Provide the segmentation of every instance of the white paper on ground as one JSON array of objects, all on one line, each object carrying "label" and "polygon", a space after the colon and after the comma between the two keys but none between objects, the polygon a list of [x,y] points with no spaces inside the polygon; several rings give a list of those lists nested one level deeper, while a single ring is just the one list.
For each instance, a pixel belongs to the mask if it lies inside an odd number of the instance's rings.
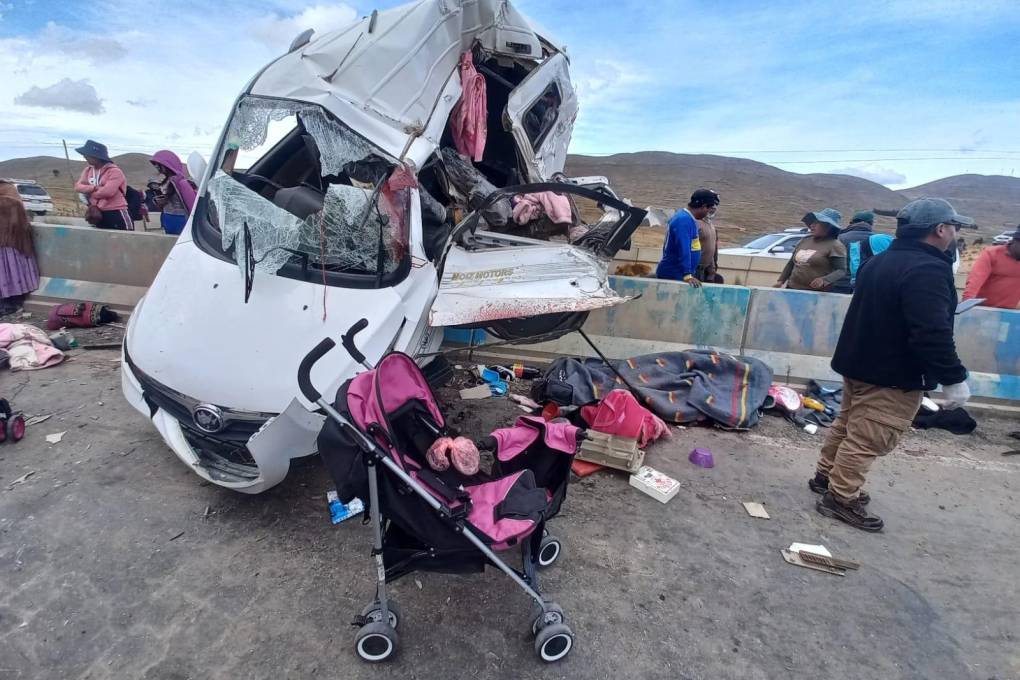
[{"label": "white paper on ground", "polygon": [[827,557],[832,557],[831,553],[825,546],[800,543],[795,542],[790,545],[789,550],[792,552],[798,552],[805,551],[826,556]]}]

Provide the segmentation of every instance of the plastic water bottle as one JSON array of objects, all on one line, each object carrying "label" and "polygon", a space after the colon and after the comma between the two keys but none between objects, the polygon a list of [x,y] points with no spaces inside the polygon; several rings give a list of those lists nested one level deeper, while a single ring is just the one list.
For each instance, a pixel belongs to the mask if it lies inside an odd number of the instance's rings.
[{"label": "plastic water bottle", "polygon": [[364,511],[364,503],[358,498],[354,498],[346,505],[339,500],[337,492],[334,490],[327,492],[327,497],[332,523],[337,524]]}]

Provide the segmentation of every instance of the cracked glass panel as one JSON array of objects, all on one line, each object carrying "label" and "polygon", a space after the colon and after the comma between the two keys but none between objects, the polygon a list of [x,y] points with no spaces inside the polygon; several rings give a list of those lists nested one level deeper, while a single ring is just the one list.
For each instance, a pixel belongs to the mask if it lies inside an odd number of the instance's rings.
[{"label": "cracked glass panel", "polygon": [[418,187],[413,172],[384,158],[372,145],[316,105],[254,97],[241,99],[231,120],[217,171],[207,186],[210,224],[219,231],[220,250],[245,270],[245,226],[250,236],[250,247],[256,271],[275,273],[289,263],[313,271],[384,274],[396,271],[408,252],[411,189]]}]

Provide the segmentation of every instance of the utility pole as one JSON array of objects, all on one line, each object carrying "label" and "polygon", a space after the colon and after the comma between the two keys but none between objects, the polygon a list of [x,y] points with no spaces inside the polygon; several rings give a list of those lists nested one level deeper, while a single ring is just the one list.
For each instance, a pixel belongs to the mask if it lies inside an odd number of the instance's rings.
[{"label": "utility pole", "polygon": [[62,139],[65,156],[68,177],[71,184],[71,199],[73,203],[73,212],[76,217],[80,214],[80,204],[75,187],[75,180],[69,157],[68,147],[66,141]]}]

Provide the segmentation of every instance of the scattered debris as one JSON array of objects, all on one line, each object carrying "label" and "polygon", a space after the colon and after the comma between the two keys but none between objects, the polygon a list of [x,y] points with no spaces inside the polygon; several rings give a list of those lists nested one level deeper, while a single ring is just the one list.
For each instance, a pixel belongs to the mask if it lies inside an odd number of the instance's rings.
[{"label": "scattered debris", "polygon": [[581,478],[589,476],[595,472],[605,469],[604,466],[594,463],[578,460],[575,456],[575,458],[571,465],[571,469],[574,474]]},{"label": "scattered debris", "polygon": [[642,466],[637,473],[631,476],[629,480],[630,485],[662,503],[666,503],[678,493],[680,486],[678,481],[648,466]]},{"label": "scattered debris", "polygon": [[203,513],[203,518],[207,518],[210,514],[210,512],[211,506],[207,505]]},{"label": "scattered debris", "polygon": [[709,469],[714,467],[714,459],[711,450],[706,448],[695,448],[690,453],[688,458],[691,463],[703,468]]},{"label": "scattered debris", "polygon": [[751,516],[756,518],[767,519],[765,520],[771,519],[770,516],[762,504],[757,502],[743,502],[742,504],[747,513]]},{"label": "scattered debris", "polygon": [[582,443],[575,457],[579,460],[628,472],[634,475],[642,467],[646,452],[638,448],[638,439],[608,434],[588,429],[587,437]]},{"label": "scattered debris", "polygon": [[509,399],[531,411],[539,410],[543,407],[537,402],[527,396],[518,394],[509,394]]},{"label": "scattered debris", "polygon": [[364,503],[358,498],[354,498],[346,505],[340,501],[336,490],[329,490],[326,495],[332,523],[337,524],[343,521],[361,513],[364,511]]},{"label": "scattered debris", "polygon": [[822,565],[810,563],[802,558],[800,553],[785,549],[782,549],[781,552],[784,559],[787,563],[839,576],[846,576],[845,570],[829,567]]},{"label": "scattered debris", "polygon": [[184,535],[185,531],[182,530],[177,533],[171,537],[170,536],[169,542],[175,541],[177,539]]},{"label": "scattered debris", "polygon": [[104,350],[119,349],[122,347],[122,343],[118,342],[110,342],[108,343],[95,343],[86,345],[82,345],[82,348],[86,350]]},{"label": "scattered debris", "polygon": [[26,420],[26,426],[30,426],[42,423],[51,418],[53,414],[47,414],[45,415],[40,415],[34,416]]},{"label": "scattered debris", "polygon": [[7,486],[7,489],[10,489],[19,484],[23,483],[37,472],[33,470],[28,472],[14,480]]},{"label": "scattered debris", "polygon": [[60,432],[46,435],[45,439],[48,443],[53,444],[60,443],[67,431]]},{"label": "scattered debris", "polygon": [[415,578],[414,582],[418,589],[421,590],[423,589],[423,584],[419,579]]},{"label": "scattered debris", "polygon": [[845,576],[847,570],[855,570],[860,568],[860,564],[854,561],[834,557],[824,545],[817,545],[794,543],[788,548],[781,551],[785,561],[791,564],[835,575]]},{"label": "scattered debris", "polygon": [[492,396],[492,390],[488,384],[484,384],[469,388],[461,389],[459,393],[461,398],[465,400],[477,400],[490,398]]},{"label": "scattered debris", "polygon": [[1020,455],[1020,450],[1009,450],[1007,451],[1003,451],[1001,455],[1005,456]]}]

